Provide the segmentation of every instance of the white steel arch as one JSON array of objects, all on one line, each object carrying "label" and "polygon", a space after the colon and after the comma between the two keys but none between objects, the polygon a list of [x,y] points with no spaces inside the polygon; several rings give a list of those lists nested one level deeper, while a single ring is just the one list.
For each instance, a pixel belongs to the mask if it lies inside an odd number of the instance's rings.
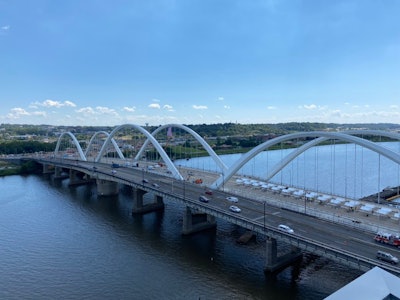
[{"label": "white steel arch", "polygon": [[[179,128],[189,133],[190,134],[199,142],[212,158],[216,164],[220,167],[223,173],[227,171],[228,170],[227,166],[223,163],[219,156],[218,156],[210,146],[201,136],[191,129],[183,125],[179,124],[168,124],[166,125],[162,125],[152,132],[152,134],[153,138],[156,134],[162,130],[170,127]],[[138,153],[135,158],[135,160],[138,160],[141,156],[145,148],[148,144],[150,141],[148,140],[147,139]]]},{"label": "white steel arch", "polygon": [[[275,167],[267,176],[269,179],[284,167],[298,155],[315,145],[327,139],[335,139],[356,144],[371,150],[388,158],[398,164],[400,164],[400,155],[386,148],[361,138],[356,137],[350,134],[350,132],[355,134],[356,131],[349,131],[348,133],[328,132],[314,131],[316,132],[302,132],[289,134],[275,138],[257,146],[245,154],[228,169],[228,172],[214,182],[211,187],[218,189],[226,181],[227,181],[237,172],[250,160],[269,147],[282,142],[298,138],[318,138],[304,145],[297,150],[290,154],[277,165]],[[378,131],[365,131],[365,134],[371,134],[378,133]],[[391,138],[400,138],[397,136],[392,134]],[[383,135],[382,132],[379,134]]]},{"label": "white steel arch", "polygon": [[[307,150],[318,144],[330,139],[326,137],[320,137],[309,142],[303,145],[292,152],[285,157],[282,161],[275,165],[275,166],[267,175],[265,179],[267,181],[273,177],[287,165],[297,157]],[[341,133],[352,135],[365,135],[382,136],[387,137],[393,139],[400,140],[400,134],[389,132],[380,131],[374,130],[350,130],[342,132]]]},{"label": "white steel arch", "polygon": [[[99,131],[95,133],[91,138],[85,152],[85,156],[87,156],[90,149],[90,148],[94,142],[96,137],[101,134],[103,134],[107,136],[107,138],[110,134],[108,132],[104,131]],[[119,148],[114,138],[111,138],[111,141],[118,155],[121,159],[125,159],[125,158],[123,154]]]},{"label": "white steel arch", "polygon": [[85,155],[78,141],[74,135],[70,132],[65,132],[61,134],[58,139],[54,153],[55,153],[55,157],[58,153],[59,149],[63,136],[68,135],[72,140],[78,151],[80,158],[82,161],[86,161],[87,160]]},{"label": "white steel arch", "polygon": [[[183,178],[160,144],[157,141],[150,133],[139,125],[131,124],[123,124],[113,129],[109,136],[108,136],[101,149],[95,161],[99,162],[108,144],[117,132],[122,129],[128,128],[132,128],[137,130],[146,136],[148,140],[152,143],[164,161],[167,167],[171,172],[174,178],[178,179],[183,180]],[[143,145],[141,149],[145,146]]]}]

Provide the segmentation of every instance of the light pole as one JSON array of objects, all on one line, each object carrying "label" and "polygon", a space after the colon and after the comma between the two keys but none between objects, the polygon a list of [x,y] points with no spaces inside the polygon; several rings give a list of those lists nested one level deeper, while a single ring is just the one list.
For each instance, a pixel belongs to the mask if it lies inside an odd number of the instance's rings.
[{"label": "light pole", "polygon": [[263,222],[263,227],[265,233],[265,201],[264,199],[263,206],[264,215]]}]

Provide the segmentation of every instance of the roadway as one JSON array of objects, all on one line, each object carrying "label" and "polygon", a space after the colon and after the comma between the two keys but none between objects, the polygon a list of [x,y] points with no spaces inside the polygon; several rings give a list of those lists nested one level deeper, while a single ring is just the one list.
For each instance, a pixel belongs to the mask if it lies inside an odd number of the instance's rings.
[{"label": "roadway", "polygon": [[[248,197],[230,192],[218,190],[212,191],[212,195],[206,195],[210,199],[209,203],[203,203],[198,200],[200,195],[205,195],[205,186],[193,183],[189,180],[177,180],[171,177],[164,168],[149,171],[144,167],[127,167],[111,168],[110,164],[78,161],[71,161],[70,164],[94,177],[98,174],[106,174],[120,180],[132,182],[148,191],[161,192],[183,199],[190,202],[197,203],[204,207],[226,212],[233,217],[240,215],[240,218],[250,220],[265,228],[276,228],[280,224],[285,224],[294,229],[293,237],[307,238],[337,249],[339,251],[347,251],[374,261],[376,265],[382,266],[382,262],[376,259],[377,249],[389,252],[400,258],[400,249],[376,243],[373,239],[374,235],[370,232],[341,224],[337,224],[308,215],[269,205],[268,203],[250,198],[253,194],[247,193]],[[241,208],[241,213],[230,212],[229,207],[232,203],[225,199],[229,196],[235,196],[240,199],[235,205]],[[396,266],[392,268],[400,275],[400,268]],[[63,161],[53,159],[54,164]]]}]

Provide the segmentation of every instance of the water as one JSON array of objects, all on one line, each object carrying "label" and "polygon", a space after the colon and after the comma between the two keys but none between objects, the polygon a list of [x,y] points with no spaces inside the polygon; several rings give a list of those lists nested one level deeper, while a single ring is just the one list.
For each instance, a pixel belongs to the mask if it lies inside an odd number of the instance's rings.
[{"label": "water", "polygon": [[60,182],[44,176],[8,176],[0,179],[0,248],[1,262],[0,299],[299,299],[322,299],[360,275],[358,271],[348,269],[325,259],[307,255],[299,266],[288,268],[273,279],[263,274],[265,247],[261,238],[245,247],[234,242],[244,230],[237,226],[218,220],[217,231],[205,232],[190,236],[181,236],[183,207],[173,202],[166,202],[165,212],[151,213],[141,216],[130,216],[131,200],[126,192],[114,197],[96,197],[95,186],[67,187],[68,180]]}]

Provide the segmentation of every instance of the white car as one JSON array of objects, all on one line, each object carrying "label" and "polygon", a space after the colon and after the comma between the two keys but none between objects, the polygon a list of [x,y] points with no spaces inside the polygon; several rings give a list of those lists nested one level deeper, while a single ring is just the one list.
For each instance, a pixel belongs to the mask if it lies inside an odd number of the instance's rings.
[{"label": "white car", "polygon": [[231,202],[236,203],[238,202],[238,198],[237,197],[229,196],[225,199]]},{"label": "white car", "polygon": [[278,227],[278,229],[288,233],[294,233],[294,230],[288,226],[286,225],[280,224]]},{"label": "white car", "polygon": [[233,205],[228,208],[233,212],[240,213],[241,211],[242,210],[238,207]]}]

